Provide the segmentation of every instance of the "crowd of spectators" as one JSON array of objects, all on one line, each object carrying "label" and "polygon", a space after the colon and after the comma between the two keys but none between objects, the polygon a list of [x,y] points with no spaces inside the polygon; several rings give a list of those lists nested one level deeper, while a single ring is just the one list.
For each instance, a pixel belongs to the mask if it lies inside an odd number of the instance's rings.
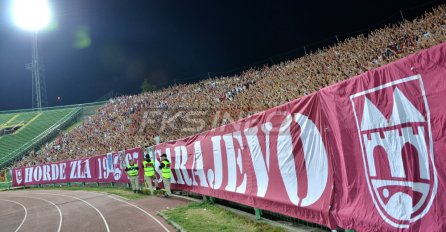
[{"label": "crowd of spectators", "polygon": [[[406,21],[374,31],[368,34],[350,38],[333,46],[299,58],[264,68],[248,70],[237,76],[218,78],[212,78],[192,84],[175,85],[162,90],[129,96],[123,96],[112,99],[98,109],[96,114],[88,117],[77,127],[67,132],[61,132],[55,141],[42,147],[39,151],[30,153],[14,166],[31,165],[69,159],[73,159],[141,146],[154,144],[154,136],[160,136],[161,142],[178,139],[199,133],[284,103],[385,64],[440,43],[446,41],[446,6],[439,6],[421,17],[412,21]],[[190,125],[191,111],[204,122],[198,125]]]}]

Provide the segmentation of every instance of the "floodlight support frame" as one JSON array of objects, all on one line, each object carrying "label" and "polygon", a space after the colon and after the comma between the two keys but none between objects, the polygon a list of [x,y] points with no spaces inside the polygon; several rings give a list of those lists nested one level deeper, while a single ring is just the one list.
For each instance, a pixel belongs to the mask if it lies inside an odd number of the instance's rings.
[{"label": "floodlight support frame", "polygon": [[40,111],[42,108],[47,106],[47,97],[45,80],[44,75],[44,67],[39,58],[38,33],[37,30],[33,32],[32,51],[32,60],[30,64],[25,65],[25,68],[31,71],[32,75],[32,108],[35,110]]}]

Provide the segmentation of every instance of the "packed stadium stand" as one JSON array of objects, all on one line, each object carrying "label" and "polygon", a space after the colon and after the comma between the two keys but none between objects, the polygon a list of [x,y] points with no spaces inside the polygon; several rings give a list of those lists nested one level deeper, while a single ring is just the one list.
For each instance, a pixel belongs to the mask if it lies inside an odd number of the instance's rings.
[{"label": "packed stadium stand", "polygon": [[0,164],[3,166],[12,161],[31,149],[39,145],[55,133],[79,114],[80,108],[69,108],[65,109],[61,109],[40,111],[36,111],[12,113],[0,114]]},{"label": "packed stadium stand", "polygon": [[[161,142],[182,138],[201,132],[284,103],[359,74],[386,64],[421,50],[446,41],[446,6],[442,5],[412,21],[407,21],[370,32],[369,34],[347,39],[333,46],[294,60],[256,70],[252,68],[241,75],[207,80],[192,84],[172,86],[162,90],[130,96],[123,96],[112,99],[106,104],[98,109],[97,113],[85,119],[83,123],[68,133],[64,133],[52,144],[43,146],[37,154],[29,155],[14,164],[14,166],[24,166],[39,163],[77,158],[154,143],[153,138],[160,135]],[[182,110],[195,110],[202,110],[206,124],[196,130],[181,130],[186,126],[181,115]],[[168,118],[180,113],[172,125],[168,126],[162,123],[163,118]],[[0,120],[7,121],[12,116],[3,116]]]}]

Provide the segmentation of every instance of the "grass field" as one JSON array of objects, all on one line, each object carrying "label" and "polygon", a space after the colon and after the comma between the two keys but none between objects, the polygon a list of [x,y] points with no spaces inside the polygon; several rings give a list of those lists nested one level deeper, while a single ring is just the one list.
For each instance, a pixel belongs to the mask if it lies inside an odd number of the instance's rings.
[{"label": "grass field", "polygon": [[274,227],[268,224],[256,221],[246,217],[240,216],[211,204],[202,202],[196,202],[183,206],[162,212],[171,220],[178,224],[187,231],[207,231],[212,232],[223,231],[228,232],[232,231],[261,232],[265,231],[272,232],[281,232],[286,230],[279,227]]},{"label": "grass field", "polygon": [[143,194],[134,194],[132,190],[130,189],[115,187],[108,187],[102,186],[98,187],[90,186],[73,186],[69,187],[65,186],[60,187],[56,186],[58,187],[50,187],[32,188],[24,190],[13,190],[16,191],[24,191],[45,190],[69,190],[76,191],[76,190],[100,192],[118,195],[119,196],[130,199],[139,199],[147,197],[149,195]]}]

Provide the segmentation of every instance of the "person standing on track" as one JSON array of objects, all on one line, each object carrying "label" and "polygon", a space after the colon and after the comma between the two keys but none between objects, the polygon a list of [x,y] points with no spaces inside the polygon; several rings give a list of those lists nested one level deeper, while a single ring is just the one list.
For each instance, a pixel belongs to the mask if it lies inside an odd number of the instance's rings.
[{"label": "person standing on track", "polygon": [[131,185],[134,192],[135,193],[139,192],[139,188],[138,173],[139,168],[137,164],[136,165],[134,160],[130,160],[129,163],[129,164],[125,170],[130,180]]},{"label": "person standing on track", "polygon": [[151,160],[149,154],[147,154],[145,155],[145,159],[143,162],[144,173],[144,177],[146,188],[148,188],[152,196],[154,194],[153,191],[154,191],[152,181],[155,180],[155,185],[157,188],[157,183],[155,175],[155,172],[154,161]]},{"label": "person standing on track", "polygon": [[166,154],[162,154],[161,157],[161,163],[159,167],[160,170],[161,168],[162,173],[162,177],[165,190],[165,197],[170,197],[172,194],[170,188],[171,169],[170,168],[171,164],[169,160],[168,161],[167,156]]}]

